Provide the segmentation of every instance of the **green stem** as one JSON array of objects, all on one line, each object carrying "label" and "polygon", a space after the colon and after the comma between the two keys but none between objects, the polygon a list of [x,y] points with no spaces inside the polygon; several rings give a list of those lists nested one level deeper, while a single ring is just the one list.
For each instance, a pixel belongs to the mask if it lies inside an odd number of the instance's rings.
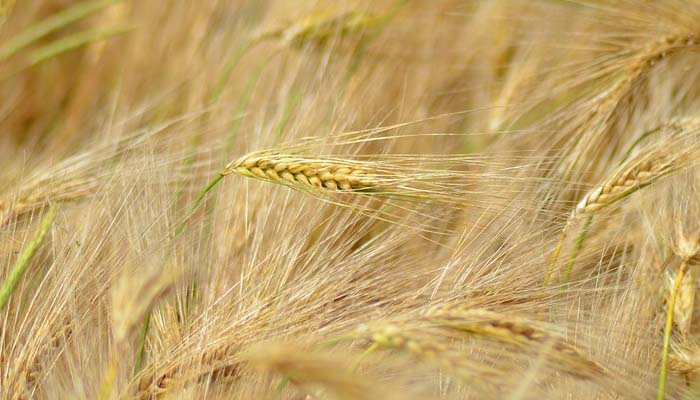
[{"label": "green stem", "polygon": [[112,392],[116,379],[118,362],[118,353],[114,353],[116,354],[111,357],[107,371],[105,372],[98,396],[98,400],[110,400]]},{"label": "green stem", "polygon": [[629,158],[636,147],[645,139],[649,136],[657,132],[662,128],[660,127],[656,127],[656,128],[643,132],[629,147],[620,163],[621,164]]},{"label": "green stem", "polygon": [[667,368],[670,338],[673,322],[673,315],[677,293],[684,275],[686,267],[686,261],[684,260],[681,264],[678,274],[675,280],[670,299],[668,304],[666,324],[665,323],[661,366],[659,379],[657,400],[664,400],[665,396],[665,386],[667,375]]},{"label": "green stem", "polygon": [[358,369],[361,362],[365,360],[368,356],[378,349],[380,346],[379,344],[375,342],[363,352],[353,364],[350,371],[354,372]]},{"label": "green stem", "polygon": [[137,375],[141,368],[145,353],[145,344],[148,331],[150,323],[151,315],[152,314],[148,313],[145,320],[142,325],[140,330],[139,345],[135,362],[134,367],[134,375]]},{"label": "green stem", "polygon": [[187,215],[177,228],[176,227],[175,234],[176,239],[183,232],[186,225],[189,220],[199,206],[206,195],[221,179],[225,176],[220,174],[206,186],[198,196],[190,209]]},{"label": "green stem", "polygon": [[209,99],[209,104],[215,104],[218,100],[226,85],[230,78],[235,67],[246,52],[253,46],[254,42],[252,41],[248,41],[239,47],[235,53],[227,60],[224,66],[224,70],[218,80]]},{"label": "green stem", "polygon": [[59,39],[44,46],[38,49],[32,53],[26,62],[0,76],[0,80],[8,79],[20,72],[64,53],[81,47],[113,36],[126,33],[134,28],[127,26],[117,26],[109,29],[90,29]]},{"label": "green stem", "polygon": [[46,60],[75,49],[115,35],[123,34],[133,29],[131,26],[123,25],[109,28],[88,29],[62,38],[48,44],[36,50],[31,56],[28,63],[25,67],[33,66]]},{"label": "green stem", "polygon": [[553,254],[552,259],[548,267],[548,270],[543,281],[543,285],[546,286],[548,283],[552,273],[556,264],[562,248],[569,226],[569,220],[563,229],[560,238],[556,247]]},{"label": "green stem", "polygon": [[37,232],[35,236],[24,249],[16,262],[11,269],[8,275],[0,288],[0,310],[3,309],[8,302],[11,295],[16,288],[23,275],[39,247],[43,242],[51,227],[55,216],[55,207],[51,205],[47,212],[42,219]]},{"label": "green stem", "polygon": [[289,383],[289,379],[285,377],[282,377],[280,381],[276,387],[274,392],[273,393],[271,399],[275,400],[280,398],[283,391],[288,384]]},{"label": "green stem", "polygon": [[581,232],[577,238],[570,258],[568,262],[567,267],[564,278],[565,281],[568,281],[571,274],[573,270],[574,263],[579,253],[582,248],[584,242],[588,231],[592,223],[593,215],[589,215],[586,219],[583,228]]}]

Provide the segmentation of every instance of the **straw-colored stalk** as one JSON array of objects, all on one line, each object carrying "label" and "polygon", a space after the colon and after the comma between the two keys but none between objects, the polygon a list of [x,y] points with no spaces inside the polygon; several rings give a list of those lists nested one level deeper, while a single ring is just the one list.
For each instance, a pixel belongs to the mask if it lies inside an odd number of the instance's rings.
[{"label": "straw-colored stalk", "polygon": [[680,267],[673,285],[671,294],[668,305],[666,324],[665,323],[660,374],[658,387],[657,400],[663,400],[665,397],[665,386],[667,375],[670,341],[673,322],[673,318],[677,293],[686,271],[687,267],[685,260],[683,260]]}]

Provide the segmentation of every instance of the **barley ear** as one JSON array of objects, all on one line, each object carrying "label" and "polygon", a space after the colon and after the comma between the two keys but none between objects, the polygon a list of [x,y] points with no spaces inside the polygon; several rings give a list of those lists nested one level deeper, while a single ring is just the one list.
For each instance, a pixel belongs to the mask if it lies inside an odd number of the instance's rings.
[{"label": "barley ear", "polygon": [[254,152],[228,164],[221,173],[222,176],[234,173],[244,176],[284,185],[297,189],[309,191],[332,192],[351,192],[366,191],[379,185],[376,176],[365,167],[356,163],[345,163],[332,160],[317,159],[264,152]]},{"label": "barley ear", "polygon": [[665,400],[665,387],[667,375],[667,371],[669,352],[669,346],[673,320],[673,314],[678,290],[683,278],[687,266],[685,261],[683,261],[680,267],[673,286],[667,309],[667,317],[664,329],[664,334],[661,365],[658,387],[657,400]]}]

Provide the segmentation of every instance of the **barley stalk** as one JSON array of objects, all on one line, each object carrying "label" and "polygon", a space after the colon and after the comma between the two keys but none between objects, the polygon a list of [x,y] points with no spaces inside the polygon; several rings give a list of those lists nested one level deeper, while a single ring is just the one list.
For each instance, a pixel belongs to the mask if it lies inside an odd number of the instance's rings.
[{"label": "barley stalk", "polygon": [[679,158],[670,155],[668,149],[659,148],[653,151],[631,160],[623,165],[623,168],[614,173],[600,185],[589,192],[582,198],[569,217],[564,227],[545,276],[544,284],[547,284],[555,266],[569,228],[583,215],[588,217],[584,228],[577,238],[575,250],[569,262],[567,277],[573,267],[573,262],[583,245],[583,241],[592,221],[592,216],[597,212],[625,198],[639,190],[650,185],[663,176],[679,168]]},{"label": "barley stalk", "polygon": [[264,152],[262,153],[251,153],[227,165],[220,175],[224,176],[234,172],[244,176],[256,178],[305,190],[312,190],[342,192],[368,191],[381,185],[377,175],[373,174],[366,163],[344,163],[330,160],[306,158]]},{"label": "barley stalk", "polygon": [[602,184],[591,191],[581,199],[574,212],[574,219],[580,215],[594,213],[614,203],[651,184],[656,180],[674,170],[677,164],[676,159],[668,156],[668,150],[662,150],[650,154],[644,157],[640,160],[634,160],[629,167],[613,175]]},{"label": "barley stalk", "polygon": [[544,278],[544,284],[547,284],[555,267],[569,229],[582,215],[587,217],[586,224],[577,238],[574,250],[568,263],[567,278],[573,269],[573,264],[582,246],[594,215],[601,210],[620,201],[665,176],[683,167],[688,160],[692,160],[697,150],[692,146],[675,151],[671,149],[684,145],[671,139],[657,144],[647,151],[631,158],[631,154],[640,141],[650,134],[665,130],[669,130],[673,133],[682,135],[697,130],[700,125],[700,119],[691,117],[674,119],[646,132],[637,140],[633,144],[627,152],[622,164],[602,183],[586,194],[579,202],[568,218],[563,229]]},{"label": "barley stalk", "polygon": [[540,323],[526,319],[514,316],[481,309],[466,309],[460,306],[448,305],[435,307],[429,310],[425,315],[431,320],[465,333],[492,340],[510,343],[516,345],[525,351],[536,349],[541,352],[545,351],[557,361],[562,364],[562,370],[581,378],[599,378],[605,374],[604,369],[596,363],[592,361],[577,348],[569,343],[559,335],[554,333]]},{"label": "barley stalk", "polygon": [[386,321],[364,325],[358,329],[358,335],[371,338],[374,344],[357,360],[356,365],[377,347],[392,348],[407,351],[418,358],[438,366],[453,375],[467,381],[497,387],[503,382],[504,376],[502,371],[482,363],[475,362],[472,357],[451,345],[452,341],[469,337],[514,345],[524,354],[544,355],[562,371],[582,380],[597,380],[606,377],[605,370],[576,347],[540,323],[508,315],[480,309],[465,309],[458,305],[449,305],[432,308],[423,314],[393,321]]},{"label": "barley stalk", "polygon": [[420,359],[437,366],[452,375],[470,382],[485,385],[490,384],[496,386],[502,378],[500,371],[483,364],[479,365],[474,362],[465,354],[450,346],[445,332],[436,327],[426,326],[405,321],[391,322],[387,321],[364,325],[357,329],[357,335],[361,337],[369,337],[373,342],[371,349],[378,347],[391,348],[405,351]]},{"label": "barley stalk", "polygon": [[670,297],[668,301],[666,323],[664,329],[664,335],[662,351],[662,356],[657,395],[657,400],[663,400],[665,397],[665,388],[669,358],[669,350],[671,335],[678,296],[685,274],[689,266],[696,265],[696,259],[700,252],[700,241],[698,237],[688,237],[683,234],[679,226],[677,240],[673,249],[674,253],[681,259],[681,264],[673,284]]}]

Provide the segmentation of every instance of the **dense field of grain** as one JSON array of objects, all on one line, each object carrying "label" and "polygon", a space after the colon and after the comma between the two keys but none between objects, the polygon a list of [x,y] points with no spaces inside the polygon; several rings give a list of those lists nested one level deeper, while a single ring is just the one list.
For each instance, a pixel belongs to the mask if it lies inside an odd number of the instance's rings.
[{"label": "dense field of grain", "polygon": [[700,397],[700,243],[700,0],[185,0],[0,0],[0,399],[380,399],[692,399]]}]

